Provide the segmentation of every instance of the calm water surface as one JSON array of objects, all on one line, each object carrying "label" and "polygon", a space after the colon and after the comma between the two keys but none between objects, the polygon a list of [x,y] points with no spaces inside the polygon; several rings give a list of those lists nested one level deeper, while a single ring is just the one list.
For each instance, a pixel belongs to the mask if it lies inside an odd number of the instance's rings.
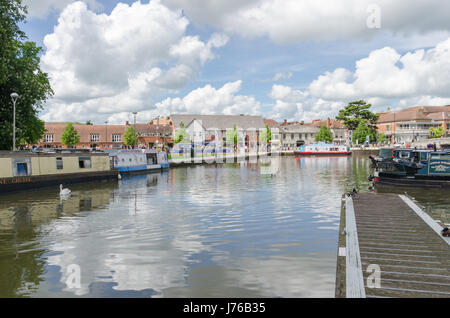
[{"label": "calm water surface", "polygon": [[[283,157],[264,162],[210,165],[172,169],[168,172],[125,178],[117,182],[97,183],[71,186],[72,196],[64,201],[59,198],[59,189],[49,189],[0,197],[0,297],[293,297],[334,297],[337,244],[341,195],[355,187],[360,191],[371,191],[367,179],[371,172],[368,157],[355,155],[348,158],[305,158]],[[449,192],[416,191],[412,194],[435,218],[450,223],[447,207],[450,202]],[[81,270],[81,285],[77,288],[66,284],[74,267]],[[266,174],[267,168],[278,172],[273,175]],[[401,188],[386,191],[403,191]]]}]

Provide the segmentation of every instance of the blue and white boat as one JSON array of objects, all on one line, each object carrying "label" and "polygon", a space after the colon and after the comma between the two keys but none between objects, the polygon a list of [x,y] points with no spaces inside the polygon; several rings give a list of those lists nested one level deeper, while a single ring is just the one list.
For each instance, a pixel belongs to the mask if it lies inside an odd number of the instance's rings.
[{"label": "blue and white boat", "polygon": [[323,142],[317,142],[319,143],[302,146],[299,150],[294,150],[295,155],[305,156],[309,156],[313,155],[314,156],[321,155],[325,156],[336,155],[350,155],[351,153],[349,146],[341,145],[330,144]]},{"label": "blue and white boat", "polygon": [[121,175],[126,174],[134,174],[158,171],[169,168],[169,164],[168,157],[166,152],[161,152],[151,149],[138,149],[134,150],[118,150],[109,152],[111,167],[112,169],[116,169]]}]

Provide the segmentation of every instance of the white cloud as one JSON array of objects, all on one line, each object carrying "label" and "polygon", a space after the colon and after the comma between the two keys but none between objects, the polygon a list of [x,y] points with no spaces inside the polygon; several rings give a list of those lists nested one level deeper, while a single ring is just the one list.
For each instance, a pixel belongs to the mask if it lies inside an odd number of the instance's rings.
[{"label": "white cloud", "polygon": [[[27,6],[28,10],[28,16],[32,18],[38,18],[42,19],[46,17],[51,11],[59,11],[65,8],[69,4],[76,0],[24,0],[23,4]],[[103,8],[103,5],[95,0],[82,0],[88,4],[91,9],[95,11]]]},{"label": "white cloud", "polygon": [[225,45],[228,40],[227,36],[214,33],[207,42],[201,41],[198,36],[184,35],[189,22],[180,11],[173,11],[164,6],[158,0],[154,0],[147,4],[136,2],[129,6],[120,2],[109,15],[94,13],[88,9],[84,2],[76,2],[68,5],[61,14],[53,33],[45,37],[46,54],[41,58],[42,69],[49,73],[56,97],[48,103],[47,112],[41,117],[46,121],[99,119],[101,122],[114,113],[155,109],[152,101],[155,97],[181,89],[197,75],[201,66],[215,57],[212,50]]},{"label": "white cloud", "polygon": [[160,113],[167,116],[171,113],[215,114],[238,114],[242,113],[249,114],[260,114],[260,103],[253,97],[242,95],[235,95],[240,91],[242,82],[242,81],[229,82],[217,89],[209,85],[193,90],[183,98],[168,98],[157,104],[157,108]]},{"label": "white cloud", "polygon": [[366,24],[371,12],[367,11],[373,0],[256,0],[243,1],[239,0],[219,0],[213,1],[191,0],[162,0],[168,5],[174,8],[183,8],[188,16],[195,22],[199,24],[207,24],[234,34],[248,37],[265,36],[277,43],[294,43],[307,40],[328,40],[345,39],[357,37],[369,37],[382,31],[388,31],[397,35],[413,35],[445,30],[450,32],[450,21],[447,16],[450,11],[450,2],[438,0],[419,0],[412,2],[408,0],[380,0],[376,1],[381,10],[381,29],[369,29]]},{"label": "white cloud", "polygon": [[285,73],[281,72],[277,73],[276,73],[272,79],[272,81],[276,82],[277,81],[281,80],[282,79],[290,79],[292,76],[293,75],[292,72]]},{"label": "white cloud", "polygon": [[418,50],[401,55],[392,48],[388,47],[373,51],[367,57],[357,61],[354,73],[345,69],[339,68],[332,72],[327,72],[309,85],[309,92],[313,96],[330,100],[336,100],[360,98],[408,98],[422,96],[450,97],[450,83],[448,79],[450,75],[450,38],[440,43],[433,48],[426,50]]}]

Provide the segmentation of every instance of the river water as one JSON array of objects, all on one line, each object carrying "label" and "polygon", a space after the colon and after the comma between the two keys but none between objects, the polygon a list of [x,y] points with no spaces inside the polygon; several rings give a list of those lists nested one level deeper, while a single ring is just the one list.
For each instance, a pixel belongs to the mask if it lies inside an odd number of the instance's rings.
[{"label": "river water", "polygon": [[[70,186],[73,195],[65,199],[59,198],[59,188],[0,196],[0,297],[279,297],[334,297],[337,245],[341,195],[355,187],[358,191],[371,191],[367,177],[371,174],[370,163],[366,156],[354,155],[350,157],[301,158],[276,157],[263,161],[173,168],[167,172],[124,178],[119,181]],[[414,191],[413,197],[435,217],[450,223],[449,213],[446,209],[450,201],[448,192],[433,192]],[[399,188],[385,191],[404,191]]]}]

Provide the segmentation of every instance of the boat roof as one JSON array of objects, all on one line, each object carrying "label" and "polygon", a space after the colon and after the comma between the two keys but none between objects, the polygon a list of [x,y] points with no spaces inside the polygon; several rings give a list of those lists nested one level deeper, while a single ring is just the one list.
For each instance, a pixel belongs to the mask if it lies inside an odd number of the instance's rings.
[{"label": "boat roof", "polygon": [[319,143],[310,144],[305,146],[326,146],[335,147],[344,146],[345,148],[345,145],[341,145],[331,144],[323,142],[317,142]]}]

